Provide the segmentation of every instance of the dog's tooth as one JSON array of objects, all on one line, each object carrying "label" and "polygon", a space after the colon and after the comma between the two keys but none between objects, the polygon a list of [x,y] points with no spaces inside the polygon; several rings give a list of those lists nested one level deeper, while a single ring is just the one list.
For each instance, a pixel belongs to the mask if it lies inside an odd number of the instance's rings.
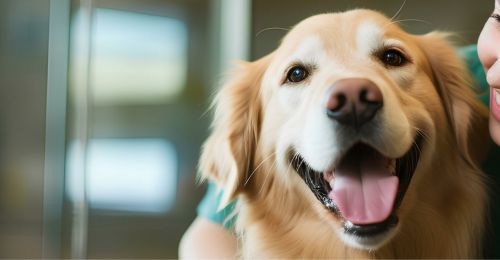
[{"label": "dog's tooth", "polygon": [[323,177],[325,181],[329,183],[333,178],[333,173],[332,171],[328,171],[324,173],[323,176],[325,177]]},{"label": "dog's tooth", "polygon": [[333,189],[335,180],[335,174],[334,176],[335,170],[335,169],[330,173],[331,175],[331,177],[328,181],[329,184],[332,189]]},{"label": "dog's tooth", "polygon": [[329,183],[330,186],[333,190],[334,186],[335,180],[336,179],[332,178]]},{"label": "dog's tooth", "polygon": [[396,160],[392,159],[390,160],[389,161],[387,167],[387,168],[393,176],[394,174],[395,176],[395,161]]},{"label": "dog's tooth", "polygon": [[494,94],[495,100],[497,105],[500,105],[500,91],[496,89],[494,90]]}]

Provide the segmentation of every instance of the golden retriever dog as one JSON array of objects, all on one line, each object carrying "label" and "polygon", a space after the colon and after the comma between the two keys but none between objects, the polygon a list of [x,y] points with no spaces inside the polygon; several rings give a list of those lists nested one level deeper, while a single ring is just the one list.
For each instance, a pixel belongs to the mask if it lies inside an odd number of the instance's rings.
[{"label": "golden retriever dog", "polygon": [[405,32],[397,24],[380,13],[368,10],[355,10],[346,12],[316,15],[299,23],[286,35],[278,49],[257,61],[241,64],[231,75],[216,97],[213,130],[203,148],[200,164],[201,177],[215,182],[223,190],[222,207],[233,199],[238,198],[236,228],[242,258],[442,258],[459,258],[480,257],[487,205],[487,193],[483,174],[478,166],[487,136],[487,111],[476,98],[466,68],[447,39],[447,34],[435,32],[424,35],[413,35]]}]

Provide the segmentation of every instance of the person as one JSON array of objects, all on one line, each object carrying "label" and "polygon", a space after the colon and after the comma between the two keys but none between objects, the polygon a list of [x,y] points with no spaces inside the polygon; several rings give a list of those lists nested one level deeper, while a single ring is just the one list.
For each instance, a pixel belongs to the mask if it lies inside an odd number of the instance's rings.
[{"label": "person", "polygon": [[[489,102],[490,108],[489,127],[491,138],[497,144],[490,147],[490,152],[486,161],[483,165],[483,170],[487,173],[490,180],[490,190],[494,192],[491,199],[490,214],[491,227],[489,237],[489,244],[487,239],[485,250],[485,257],[490,258],[500,258],[500,244],[496,242],[500,236],[500,206],[494,202],[499,200],[500,168],[497,161],[500,157],[500,148],[495,145],[500,145],[500,0],[494,0],[494,9],[491,15],[486,22],[478,38],[477,51],[478,56],[484,70],[485,76],[475,77],[482,82],[481,86],[485,88],[489,94],[489,99],[485,101]],[[475,76],[483,70],[475,68]]]},{"label": "person", "polygon": [[500,145],[500,59],[499,61],[500,53],[500,0],[496,0],[494,10],[487,22],[486,22],[478,40],[478,55],[487,76],[486,78],[490,88],[490,124],[489,122],[491,136],[495,143]]},{"label": "person", "polygon": [[[478,40],[478,44],[460,49],[460,53],[463,58],[480,89],[479,93],[486,93],[479,97],[486,105],[490,104],[490,134],[493,141],[487,158],[481,167],[491,180],[489,184],[492,191],[499,191],[500,187],[496,187],[500,182],[500,166],[497,161],[500,157],[500,148],[496,145],[500,145],[500,0],[495,0],[495,8],[493,14],[486,22]],[[235,258],[237,251],[236,237],[233,230],[234,218],[231,214],[235,205],[234,201],[221,211],[217,211],[221,195],[213,183],[209,183],[207,191],[197,210],[198,215],[184,235],[180,243],[179,254],[180,258]],[[495,236],[500,238],[500,207],[491,203],[491,214],[492,226],[487,231],[487,239],[485,239],[485,247],[484,256],[488,258],[500,258],[500,245],[496,241]],[[498,194],[493,194],[491,201],[496,201]]]}]

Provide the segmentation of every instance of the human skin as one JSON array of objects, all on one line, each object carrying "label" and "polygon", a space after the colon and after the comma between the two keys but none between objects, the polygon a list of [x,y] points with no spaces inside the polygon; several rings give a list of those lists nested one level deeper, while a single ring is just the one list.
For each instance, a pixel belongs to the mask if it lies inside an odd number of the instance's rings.
[{"label": "human skin", "polygon": [[490,116],[489,127],[491,136],[494,142],[498,145],[500,145],[500,0],[496,0],[494,10],[492,14],[485,24],[478,40],[478,54],[487,76],[487,81],[490,87]]},{"label": "human skin", "polygon": [[237,239],[230,231],[225,230],[223,226],[202,217],[197,217],[183,236],[179,246],[179,259],[237,259]]}]

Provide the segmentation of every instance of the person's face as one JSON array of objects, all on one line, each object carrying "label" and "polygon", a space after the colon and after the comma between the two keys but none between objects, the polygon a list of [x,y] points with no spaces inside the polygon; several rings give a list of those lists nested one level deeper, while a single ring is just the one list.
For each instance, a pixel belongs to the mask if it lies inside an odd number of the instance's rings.
[{"label": "person's face", "polygon": [[495,0],[495,8],[491,16],[486,23],[479,37],[478,44],[478,52],[481,63],[482,63],[487,76],[487,81],[490,87],[490,133],[494,141],[500,146],[500,0]]}]

